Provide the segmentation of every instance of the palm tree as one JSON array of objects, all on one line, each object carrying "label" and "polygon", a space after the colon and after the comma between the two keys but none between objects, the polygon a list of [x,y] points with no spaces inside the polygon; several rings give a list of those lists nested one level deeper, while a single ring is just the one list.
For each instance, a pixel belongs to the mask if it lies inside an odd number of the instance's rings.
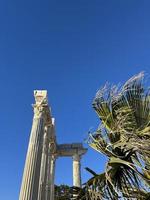
[{"label": "palm tree", "polygon": [[110,86],[107,84],[97,92],[93,102],[93,106],[100,120],[100,125],[94,133],[89,133],[88,144],[95,150],[103,154],[108,158],[107,160],[105,172],[101,174],[97,174],[89,168],[86,169],[94,176],[85,183],[82,189],[77,188],[78,195],[77,199],[84,200],[116,200],[120,199],[143,200],[150,199],[149,189],[150,183],[150,99],[149,90],[144,90],[144,74],[142,71],[140,74],[136,75],[127,81],[122,87],[114,86]]}]

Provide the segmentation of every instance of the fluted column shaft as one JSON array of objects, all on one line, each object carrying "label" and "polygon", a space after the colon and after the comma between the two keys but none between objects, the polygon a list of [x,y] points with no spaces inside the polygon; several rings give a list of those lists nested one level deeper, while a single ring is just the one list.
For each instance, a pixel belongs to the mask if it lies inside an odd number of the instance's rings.
[{"label": "fluted column shaft", "polygon": [[50,199],[51,191],[51,176],[50,172],[51,168],[51,157],[53,157],[49,154],[48,158],[47,169],[47,176],[46,185],[46,189],[45,200],[52,200]]},{"label": "fluted column shaft", "polygon": [[56,159],[54,155],[52,155],[51,164],[50,174],[51,178],[51,189],[50,196],[50,200],[54,200],[54,192],[55,194],[54,188],[55,190],[54,186],[55,172],[55,163]]},{"label": "fluted column shaft", "polygon": [[39,187],[38,196],[38,200],[46,200],[47,178],[48,174],[46,173],[48,173],[47,168],[48,168],[48,164],[49,154],[48,156],[49,150],[49,135],[48,130],[49,132],[49,127],[46,125],[45,127],[43,139],[42,150],[41,166],[40,170]]},{"label": "fluted column shaft", "polygon": [[51,184],[52,180],[51,182],[52,178],[51,171],[51,165],[52,159],[53,155],[52,157],[51,146],[51,138],[53,134],[53,126],[49,126],[48,129],[49,144],[48,151],[48,155],[47,170],[46,185],[46,189],[45,200],[51,200]]},{"label": "fluted column shaft", "polygon": [[34,115],[31,133],[29,143],[28,148],[25,165],[22,182],[20,193],[19,200],[38,200],[39,178],[41,164],[42,150],[42,146],[44,130],[44,123],[45,125],[44,116],[44,111],[42,107],[36,107],[35,105],[34,110]]},{"label": "fluted column shaft", "polygon": [[81,171],[80,156],[77,154],[73,156],[73,186],[81,187]]}]

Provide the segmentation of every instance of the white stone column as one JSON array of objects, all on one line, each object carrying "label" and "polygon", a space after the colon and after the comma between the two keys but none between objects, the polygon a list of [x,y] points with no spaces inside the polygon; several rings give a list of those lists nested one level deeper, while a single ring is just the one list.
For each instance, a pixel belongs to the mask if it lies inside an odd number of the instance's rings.
[{"label": "white stone column", "polygon": [[53,190],[55,190],[54,186],[55,172],[55,164],[56,158],[53,154],[52,156],[51,163],[50,175],[51,177],[51,187],[50,191],[51,189],[50,194],[50,200],[54,200],[54,195],[55,191]]},{"label": "white stone column", "polygon": [[34,115],[31,133],[29,143],[28,148],[25,165],[22,182],[20,193],[19,200],[36,200],[38,199],[39,181],[39,177],[41,164],[42,150],[42,146],[44,130],[45,121],[44,120],[44,108],[41,106],[36,106],[35,104],[34,109]]},{"label": "white stone column", "polygon": [[48,133],[49,129],[47,125],[45,127],[43,139],[42,149],[42,153],[41,164],[40,172],[39,185],[38,200],[46,200],[46,191],[47,177],[47,173],[48,161],[49,157],[48,159],[49,154],[48,156],[49,150],[49,142]]},{"label": "white stone column", "polygon": [[73,156],[73,186],[81,187],[81,168],[80,159],[80,155],[76,154]]},{"label": "white stone column", "polygon": [[50,175],[51,169],[51,161],[52,157],[50,153],[50,150],[49,153],[48,157],[47,170],[47,174],[46,185],[46,189],[45,200],[52,200],[50,199],[51,191],[51,173]]},{"label": "white stone column", "polygon": [[55,127],[54,120],[52,117],[52,122],[48,128],[49,147],[48,148],[48,157],[47,170],[47,174],[46,189],[45,200],[54,200],[54,184],[55,172],[55,168],[56,152],[56,144],[55,131]]}]

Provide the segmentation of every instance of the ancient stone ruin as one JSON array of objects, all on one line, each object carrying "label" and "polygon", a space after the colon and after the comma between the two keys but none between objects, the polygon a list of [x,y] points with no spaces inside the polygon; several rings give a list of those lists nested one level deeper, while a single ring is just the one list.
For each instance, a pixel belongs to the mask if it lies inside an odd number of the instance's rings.
[{"label": "ancient stone ruin", "polygon": [[55,131],[55,122],[54,118],[52,118],[51,114],[51,110],[48,104],[47,91],[43,90],[35,90],[34,93],[35,99],[35,103],[33,106],[34,110],[34,114],[32,127],[31,132],[25,164],[20,193],[19,200],[54,200],[54,189],[55,167],[55,162],[58,157],[68,156],[73,158],[73,185],[76,186],[81,187],[81,182],[80,161],[81,157],[85,154],[87,150],[83,147],[82,143],[62,144],[57,144],[57,141]]}]

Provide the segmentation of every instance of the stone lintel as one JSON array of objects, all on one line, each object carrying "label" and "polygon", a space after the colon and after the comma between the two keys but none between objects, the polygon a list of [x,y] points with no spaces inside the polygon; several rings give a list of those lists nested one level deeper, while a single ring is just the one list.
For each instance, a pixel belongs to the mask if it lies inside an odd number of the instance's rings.
[{"label": "stone lintel", "polygon": [[71,157],[75,155],[76,154],[80,156],[81,156],[87,152],[87,149],[83,147],[82,143],[74,143],[72,144],[65,144],[57,145],[57,152],[58,156],[69,156]]}]

